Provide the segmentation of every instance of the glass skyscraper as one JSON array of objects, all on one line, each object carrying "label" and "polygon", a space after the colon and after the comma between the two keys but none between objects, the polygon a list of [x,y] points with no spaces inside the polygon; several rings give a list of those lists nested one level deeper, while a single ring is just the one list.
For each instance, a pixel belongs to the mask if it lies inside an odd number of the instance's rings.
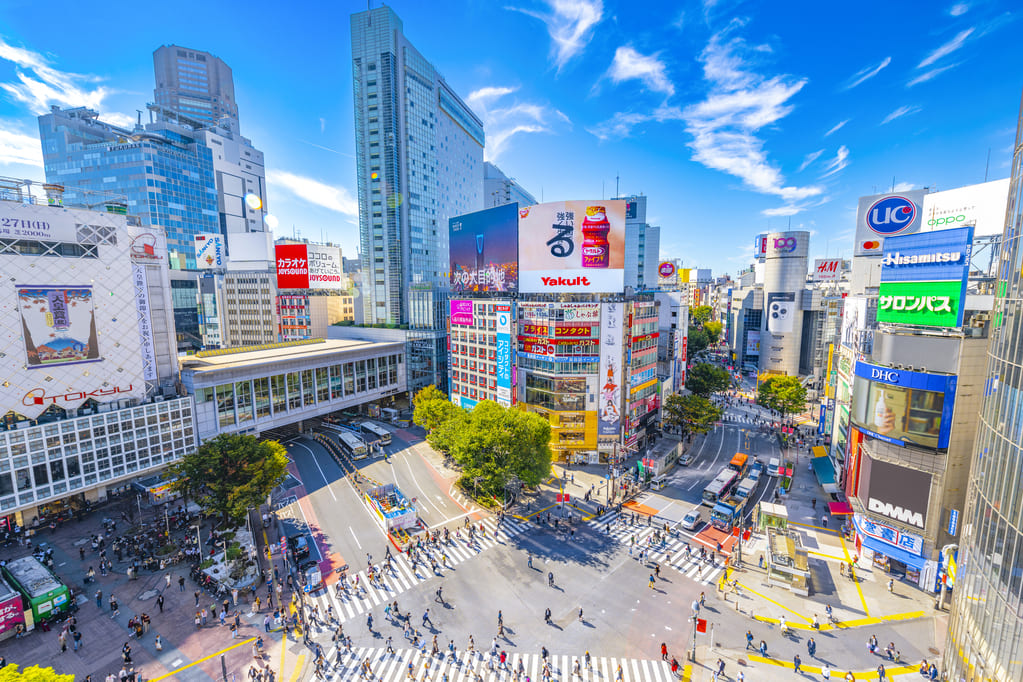
[{"label": "glass skyscraper", "polygon": [[448,292],[448,218],[483,208],[483,149],[485,141],[482,123],[403,34],[402,20],[389,8],[384,6],[351,15],[351,30],[364,323],[407,326],[409,346],[408,381],[411,392],[430,384],[446,387],[446,328]]},{"label": "glass skyscraper", "polygon": [[1019,242],[1023,221],[1023,109],[1017,130],[1006,221],[1001,244],[999,275],[988,361],[988,372],[975,447],[954,580],[952,608],[944,665],[949,680],[1023,682],[1023,557],[1023,245]]},{"label": "glass skyscraper", "polygon": [[154,91],[156,104],[212,126],[217,125],[238,133],[238,110],[235,94],[232,71],[228,65],[212,54],[175,45],[164,45],[153,53],[156,86]]}]

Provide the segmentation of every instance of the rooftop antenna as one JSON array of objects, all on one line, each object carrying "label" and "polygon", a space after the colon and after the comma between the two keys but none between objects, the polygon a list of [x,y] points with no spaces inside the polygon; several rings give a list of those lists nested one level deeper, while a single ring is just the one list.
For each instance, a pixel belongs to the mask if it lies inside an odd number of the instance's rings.
[{"label": "rooftop antenna", "polygon": [[984,182],[986,183],[988,180],[989,167],[990,163],[991,148],[989,147],[987,154],[987,159],[986,163],[985,170]]},{"label": "rooftop antenna", "polygon": [[892,187],[891,191],[894,192],[895,190],[895,186],[896,180],[895,176],[893,176]]},{"label": "rooftop antenna", "polygon": [[619,182],[620,184],[620,174],[616,174],[616,198],[621,196],[620,193]]}]

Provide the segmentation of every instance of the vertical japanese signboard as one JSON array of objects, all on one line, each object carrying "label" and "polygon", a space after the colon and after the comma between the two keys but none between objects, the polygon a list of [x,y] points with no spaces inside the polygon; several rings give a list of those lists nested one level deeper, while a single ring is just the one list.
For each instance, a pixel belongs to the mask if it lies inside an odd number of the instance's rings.
[{"label": "vertical japanese signboard", "polygon": [[155,345],[153,335],[146,270],[144,265],[132,263],[132,273],[136,303],[141,357],[143,365],[143,376],[146,381],[157,381]]},{"label": "vertical japanese signboard", "polygon": [[496,351],[495,358],[497,381],[497,402],[506,407],[511,406],[512,388],[512,360],[511,341],[512,319],[512,305],[510,301],[494,303],[497,317],[496,338]]}]

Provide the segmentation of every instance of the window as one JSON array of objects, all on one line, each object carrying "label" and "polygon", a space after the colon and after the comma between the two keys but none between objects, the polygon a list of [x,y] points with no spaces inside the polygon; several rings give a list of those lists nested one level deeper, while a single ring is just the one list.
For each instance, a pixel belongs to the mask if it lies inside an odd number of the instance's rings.
[{"label": "window", "polygon": [[294,410],[300,408],[302,404],[302,397],[299,373],[295,372],[287,373],[288,399],[288,410]]},{"label": "window", "polygon": [[234,395],[233,384],[224,384],[216,387],[216,393],[218,416],[219,423],[221,427],[230,426],[235,424],[234,406]]}]

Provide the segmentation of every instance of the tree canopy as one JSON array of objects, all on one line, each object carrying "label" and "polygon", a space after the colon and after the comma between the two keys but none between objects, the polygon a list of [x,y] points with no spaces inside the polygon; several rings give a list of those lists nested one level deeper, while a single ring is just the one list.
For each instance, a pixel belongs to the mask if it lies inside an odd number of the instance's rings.
[{"label": "tree canopy", "polygon": [[708,347],[709,343],[709,339],[707,333],[701,329],[691,325],[688,330],[688,354],[695,355]]},{"label": "tree canopy", "polygon": [[427,432],[432,432],[456,414],[459,408],[449,401],[448,396],[433,385],[429,385],[418,392],[413,398],[413,422],[427,430]]},{"label": "tree canopy", "polygon": [[708,342],[712,344],[716,343],[720,340],[720,336],[723,329],[723,326],[721,322],[712,320],[704,323],[703,330],[706,334],[708,338]]},{"label": "tree canopy", "polygon": [[714,423],[721,418],[722,409],[714,404],[706,397],[694,394],[685,395],[673,394],[667,397],[662,407],[663,412],[662,423],[670,429],[676,429],[684,436],[691,434],[702,434],[710,431]]},{"label": "tree canopy", "polygon": [[798,377],[788,376],[776,376],[769,378],[761,383],[758,388],[757,403],[767,408],[776,410],[784,416],[789,414],[801,412],[805,406],[807,395],[807,390],[800,382]]},{"label": "tree canopy", "polygon": [[74,682],[75,675],[71,674],[59,674],[55,672],[53,668],[44,668],[37,666],[32,666],[19,670],[18,664],[10,664],[0,669],[0,682]]},{"label": "tree canopy", "polygon": [[712,308],[708,305],[702,305],[691,308],[689,314],[691,322],[698,326],[703,326],[711,319],[712,313]]},{"label": "tree canopy", "polygon": [[686,388],[698,395],[705,396],[727,389],[731,382],[730,376],[727,370],[717,365],[709,363],[700,363],[693,366],[689,371],[686,378]]},{"label": "tree canopy", "polygon": [[203,443],[195,452],[187,455],[171,468],[177,478],[172,485],[173,489],[196,501],[207,511],[220,516],[223,521],[241,525],[248,509],[262,504],[273,488],[280,484],[286,473],[287,459],[285,447],[275,441],[261,441],[253,435],[223,434]]}]

